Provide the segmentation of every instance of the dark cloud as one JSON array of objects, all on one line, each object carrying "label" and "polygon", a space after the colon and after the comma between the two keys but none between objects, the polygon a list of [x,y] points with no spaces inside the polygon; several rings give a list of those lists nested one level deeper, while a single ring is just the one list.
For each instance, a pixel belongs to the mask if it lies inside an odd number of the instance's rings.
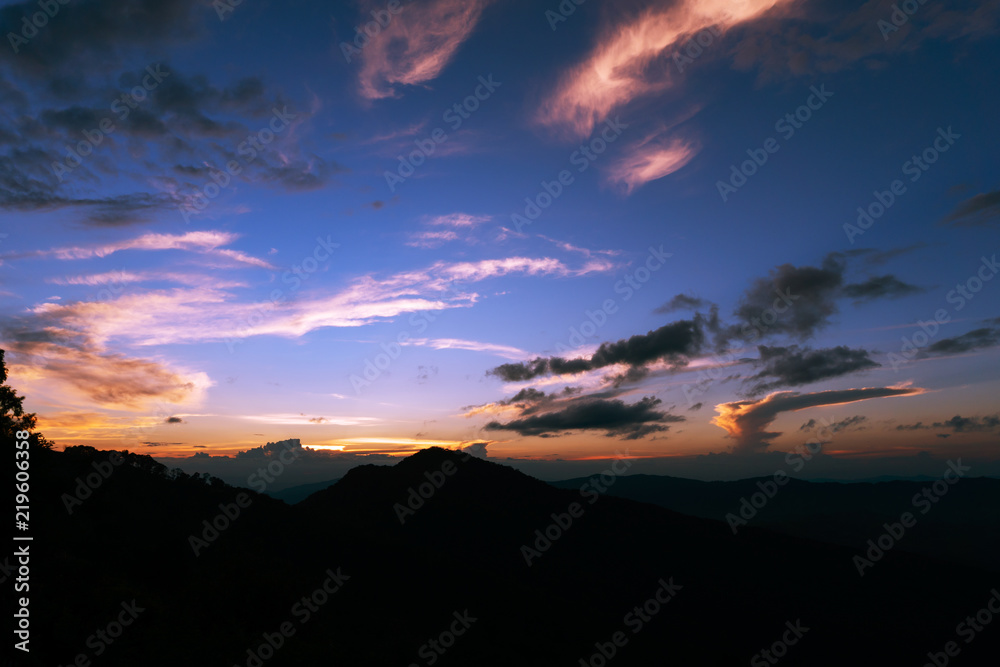
[{"label": "dark cloud", "polygon": [[[845,346],[815,350],[796,346],[784,347],[759,346],[760,359],[751,362],[762,370],[748,380],[757,382],[751,389],[751,395],[785,386],[799,386],[874,368],[881,366],[869,358],[869,351],[862,349],[851,349]],[[776,378],[768,383],[764,378]]]},{"label": "dark cloud", "polygon": [[811,419],[800,426],[799,431],[809,431],[815,429],[818,425],[821,430],[828,433],[835,433],[861,424],[867,421],[867,417],[858,415],[850,417],[843,420],[837,421],[824,425],[820,425],[815,419]]},{"label": "dark cloud", "polygon": [[978,194],[958,205],[954,211],[945,219],[946,223],[957,226],[979,226],[1000,220],[1000,189]]},{"label": "dark cloud", "polygon": [[[25,44],[18,41],[16,53],[9,43],[0,50],[0,62],[22,75],[56,79],[53,93],[64,87],[68,95],[73,93],[73,74],[80,74],[91,68],[115,66],[128,51],[144,49],[157,45],[182,43],[202,34],[202,27],[213,14],[209,6],[199,0],[75,0],[66,4],[58,2],[59,12]],[[9,33],[21,34],[23,18],[31,16],[39,11],[37,0],[26,1],[0,7],[0,33],[6,37]]]},{"label": "dark cloud", "polygon": [[1000,427],[1000,416],[972,417],[968,418],[957,415],[943,422],[935,422],[933,426],[936,428],[947,428],[957,432],[976,432],[991,431]]},{"label": "dark cloud", "polygon": [[185,423],[183,419],[175,416],[171,416],[165,419],[164,423],[169,424],[174,424]]},{"label": "dark cloud", "polygon": [[694,404],[688,409],[691,411],[696,411],[700,410],[703,406],[703,402],[699,402]]},{"label": "dark cloud", "polygon": [[740,453],[751,453],[766,449],[774,438],[780,436],[781,432],[770,432],[765,429],[783,412],[801,410],[806,408],[840,404],[877,398],[917,394],[923,390],[915,388],[898,388],[887,387],[834,390],[805,394],[794,392],[782,392],[773,394],[763,399],[732,402],[716,405],[717,416],[712,423],[726,430],[731,438],[735,440],[734,451]]},{"label": "dark cloud", "polygon": [[667,422],[680,422],[686,419],[655,409],[663,401],[653,397],[646,397],[633,404],[626,404],[620,400],[597,399],[589,397],[574,400],[564,407],[558,410],[516,419],[506,423],[494,421],[488,423],[484,429],[493,431],[504,430],[514,431],[523,436],[552,436],[575,430],[603,430],[607,437],[619,437],[627,440],[640,438],[651,433],[668,431]]},{"label": "dark cloud", "polygon": [[923,422],[916,422],[918,423],[907,425],[897,425],[895,430],[901,431],[924,430],[932,428],[921,423]]},{"label": "dark cloud", "polygon": [[669,314],[679,310],[686,310],[693,311],[710,306],[712,304],[704,299],[684,294],[678,294],[669,301],[654,310],[654,313],[661,314]]},{"label": "dark cloud", "polygon": [[839,256],[829,255],[819,267],[797,267],[787,264],[776,267],[767,278],[758,278],[744,294],[734,314],[740,323],[730,330],[728,337],[742,336],[751,340],[756,337],[753,333],[761,334],[783,333],[802,339],[810,338],[818,330],[829,324],[829,318],[837,312],[836,299],[843,283],[844,263]]},{"label": "dark cloud", "polygon": [[702,349],[705,339],[702,321],[698,318],[692,320],[683,320],[666,325],[648,333],[634,336],[611,343],[605,341],[589,359],[538,358],[527,362],[502,364],[486,373],[507,381],[524,381],[551,374],[577,374],[618,364],[625,364],[637,370],[654,361],[664,360],[676,365],[684,365],[690,357]]},{"label": "dark cloud", "polygon": [[921,351],[921,357],[962,353],[979,349],[994,347],[1000,345],[1000,328],[987,327],[970,331],[957,337],[948,338],[937,341]]},{"label": "dark cloud", "polygon": [[854,299],[856,303],[885,298],[899,298],[924,292],[924,289],[901,281],[891,274],[873,277],[864,282],[845,285],[843,289],[843,294],[848,297]]}]

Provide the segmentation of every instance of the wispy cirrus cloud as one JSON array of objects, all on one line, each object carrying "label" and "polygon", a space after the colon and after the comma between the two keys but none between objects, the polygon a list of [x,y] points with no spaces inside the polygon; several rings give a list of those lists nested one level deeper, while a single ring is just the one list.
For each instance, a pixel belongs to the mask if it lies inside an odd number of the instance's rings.
[{"label": "wispy cirrus cloud", "polygon": [[445,226],[457,228],[471,228],[487,222],[491,220],[491,216],[485,215],[475,215],[464,213],[454,213],[450,214],[434,216],[427,221],[427,225],[438,226]]},{"label": "wispy cirrus cloud", "polygon": [[654,135],[629,148],[627,154],[612,165],[606,179],[611,183],[622,187],[630,195],[634,190],[648,182],[662,178],[679,170],[689,163],[699,151],[699,145],[695,142],[677,137],[668,139],[658,135]]},{"label": "wispy cirrus cloud", "polygon": [[36,305],[16,324],[23,331],[55,330],[72,332],[102,345],[111,340],[143,345],[235,339],[258,335],[270,335],[296,338],[324,327],[356,327],[375,322],[388,320],[405,313],[473,306],[480,297],[477,293],[458,289],[457,285],[510,276],[574,277],[611,269],[591,260],[581,267],[573,267],[553,258],[508,257],[502,259],[455,263],[437,262],[424,269],[402,272],[383,277],[363,275],[332,294],[306,296],[277,303],[270,301],[241,301],[237,294],[215,285],[139,291],[130,290],[114,299],[95,301],[71,301]]},{"label": "wispy cirrus cloud", "polygon": [[646,9],[639,15],[617,20],[608,26],[586,58],[564,75],[556,86],[555,92],[544,101],[537,115],[537,120],[547,126],[560,127],[574,137],[588,137],[596,124],[606,119],[613,111],[638,98],[668,89],[673,85],[671,70],[658,62],[671,53],[686,37],[713,25],[724,31],[741,23],[755,19],[788,0],[682,0],[668,5],[661,3]]},{"label": "wispy cirrus cloud", "polygon": [[448,338],[442,339],[410,339],[403,343],[404,346],[410,346],[429,347],[436,350],[449,349],[455,349],[490,353],[505,358],[517,360],[526,359],[531,355],[527,352],[514,347],[476,341]]},{"label": "wispy cirrus cloud", "polygon": [[[360,94],[370,100],[395,97],[399,95],[398,86],[419,85],[435,79],[454,57],[459,48],[468,38],[480,20],[483,11],[491,0],[429,0],[425,2],[407,4],[382,32],[368,43],[361,55],[362,63],[359,75]],[[362,14],[366,16],[370,10],[384,9],[384,3],[372,0],[362,3]]]},{"label": "wispy cirrus cloud", "polygon": [[235,233],[209,230],[205,231],[188,232],[183,234],[164,234],[150,233],[139,236],[101,245],[57,247],[53,249],[6,255],[0,259],[19,259],[29,257],[53,257],[60,260],[72,260],[102,258],[118,252],[130,250],[150,251],[163,250],[182,250],[217,256],[235,263],[270,269],[276,268],[267,261],[257,258],[240,251],[221,247],[231,244],[240,237]]}]

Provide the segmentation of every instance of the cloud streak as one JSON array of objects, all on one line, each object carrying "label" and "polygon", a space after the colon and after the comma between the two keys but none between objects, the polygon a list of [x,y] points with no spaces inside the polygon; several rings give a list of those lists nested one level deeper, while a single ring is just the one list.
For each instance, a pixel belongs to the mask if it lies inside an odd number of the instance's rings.
[{"label": "cloud streak", "polygon": [[843,404],[876,398],[911,395],[922,393],[923,389],[886,387],[834,390],[804,394],[796,392],[777,392],[759,400],[741,401],[718,404],[715,408],[718,414],[711,422],[724,429],[735,442],[734,453],[751,453],[765,450],[781,433],[765,430],[783,412],[793,411],[822,406]]}]

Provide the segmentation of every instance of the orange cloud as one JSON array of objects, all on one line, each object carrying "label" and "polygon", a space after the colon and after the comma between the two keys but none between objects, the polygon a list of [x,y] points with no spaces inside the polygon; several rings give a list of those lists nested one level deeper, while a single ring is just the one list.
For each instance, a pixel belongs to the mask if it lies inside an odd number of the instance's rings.
[{"label": "orange cloud", "polygon": [[752,400],[723,403],[714,407],[718,415],[712,420],[713,424],[726,430],[735,441],[734,452],[749,453],[766,449],[774,438],[782,433],[764,431],[782,412],[793,411],[822,406],[843,404],[876,398],[911,395],[923,393],[924,389],[908,387],[887,387],[883,388],[866,388],[824,391],[804,394],[797,392],[776,392],[760,400]]},{"label": "orange cloud", "polygon": [[[476,26],[489,0],[427,0],[405,5],[400,13],[379,34],[372,36],[362,51],[362,65],[359,76],[360,92],[363,97],[373,100],[398,96],[395,85],[417,85],[435,79],[452,59]],[[365,13],[372,9],[383,9],[384,2],[367,2],[364,7]]]},{"label": "orange cloud", "polygon": [[71,388],[82,398],[97,405],[128,410],[143,409],[155,402],[177,404],[198,400],[211,382],[206,374],[177,372],[155,361],[107,353],[88,343],[80,345],[64,341],[24,340],[5,343],[4,347],[14,354],[19,367],[25,367],[25,375],[33,379],[54,382]]},{"label": "orange cloud", "polygon": [[608,118],[611,113],[634,99],[670,88],[673,83],[669,69],[657,68],[655,75],[651,72],[656,61],[669,54],[689,36],[705,28],[714,26],[723,31],[759,17],[779,4],[787,4],[793,0],[681,0],[668,6],[660,5],[646,9],[638,16],[615,24],[606,29],[595,47],[582,63],[574,67],[562,77],[553,94],[543,103],[536,119],[544,125],[561,127],[575,137],[588,137],[596,124]]}]

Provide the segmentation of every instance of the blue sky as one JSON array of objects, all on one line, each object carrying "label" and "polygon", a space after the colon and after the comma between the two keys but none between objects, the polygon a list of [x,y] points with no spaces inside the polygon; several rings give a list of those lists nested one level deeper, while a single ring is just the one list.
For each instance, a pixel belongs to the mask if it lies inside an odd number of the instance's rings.
[{"label": "blue sky", "polygon": [[[59,8],[35,33],[24,27],[38,3],[3,2],[0,17],[6,43],[0,51],[0,313],[11,378],[56,443],[131,449],[160,456],[226,455],[292,436],[333,456],[396,455],[426,446],[486,443],[491,456],[530,459],[611,457],[623,444],[644,458],[789,451],[811,439],[843,459],[996,455],[1000,280],[994,282],[998,211],[995,104],[999,2],[925,3],[903,20],[888,2],[587,2],[557,21],[558,3],[426,1],[346,4],[245,2],[228,10],[221,3],[81,0]],[[746,337],[747,323],[764,315],[782,290],[794,298],[757,336]],[[889,203],[866,230],[856,227],[859,207],[875,212]],[[904,357],[904,338],[916,335],[917,346]],[[370,39],[352,42],[367,21]]]}]

